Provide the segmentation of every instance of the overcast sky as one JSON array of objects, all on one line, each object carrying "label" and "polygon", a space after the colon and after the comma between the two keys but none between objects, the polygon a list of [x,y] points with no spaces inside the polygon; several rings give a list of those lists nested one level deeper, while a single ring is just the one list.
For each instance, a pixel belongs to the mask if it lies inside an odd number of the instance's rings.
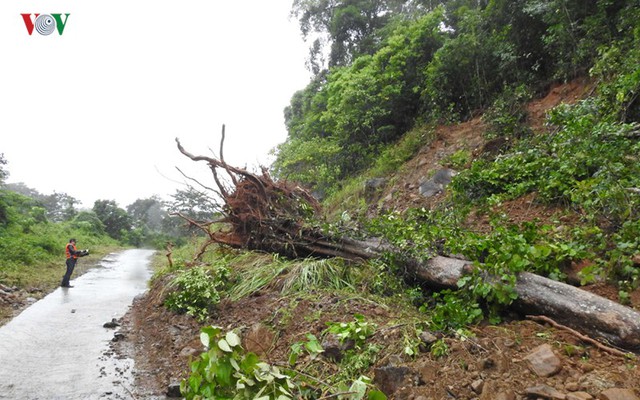
[{"label": "overcast sky", "polygon": [[[218,151],[222,123],[226,124],[225,159],[235,165],[253,167],[270,163],[269,150],[286,139],[283,112],[294,92],[305,87],[311,77],[303,65],[307,52],[295,20],[289,20],[291,0],[249,0],[237,1],[202,0],[0,0],[0,151],[8,162],[9,182],[22,182],[44,194],[63,192],[81,200],[84,207],[92,207],[95,200],[115,200],[123,208],[137,199],[158,195],[164,198],[185,186],[177,168],[214,186],[206,165],[193,163],[178,152],[174,139],[178,137],[186,149],[196,154],[211,155],[210,150]],[[61,36],[56,29],[51,35],[42,35],[35,30],[29,35],[22,13],[69,14]]]}]

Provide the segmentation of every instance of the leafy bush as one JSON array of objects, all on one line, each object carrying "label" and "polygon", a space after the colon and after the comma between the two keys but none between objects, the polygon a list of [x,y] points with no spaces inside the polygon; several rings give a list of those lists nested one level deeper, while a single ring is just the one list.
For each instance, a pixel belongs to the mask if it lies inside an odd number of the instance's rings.
[{"label": "leafy bush", "polygon": [[455,292],[448,290],[444,290],[433,295],[436,302],[435,307],[430,310],[426,305],[421,307],[421,310],[430,314],[432,323],[431,328],[434,330],[454,330],[477,322],[482,318],[483,314],[479,304],[466,291]]},{"label": "leafy bush", "polygon": [[[205,398],[226,399],[269,400],[285,400],[297,398],[316,399],[325,397],[319,394],[324,391],[313,389],[319,382],[307,374],[300,374],[293,370],[283,371],[279,368],[261,361],[256,354],[244,350],[237,334],[231,331],[224,334],[219,326],[202,327],[200,338],[207,350],[191,363],[191,374],[187,379],[183,379],[180,386],[182,395],[188,400]],[[386,400],[386,396],[381,391],[369,390],[370,379],[361,376],[350,385],[338,387],[334,396],[339,399],[348,400]],[[293,344],[290,362],[293,366],[303,348],[313,354],[319,354],[323,350],[314,335],[307,335],[308,342]]]},{"label": "leafy bush", "polygon": [[280,372],[279,368],[260,361],[256,354],[249,352],[245,352],[241,345],[239,336],[233,332],[227,332],[224,336],[220,327],[212,326],[203,328],[200,338],[202,343],[208,350],[200,355],[198,359],[191,363],[191,376],[181,382],[181,393],[187,400],[207,398],[223,399],[280,400],[294,399],[295,386],[291,378]]},{"label": "leafy bush", "polygon": [[362,349],[366,339],[374,333],[376,328],[376,324],[365,321],[364,315],[360,314],[354,314],[354,321],[348,322],[329,322],[327,331],[337,335],[342,343],[348,340],[352,341],[357,349]]},{"label": "leafy bush", "polygon": [[174,279],[172,280],[170,285],[174,290],[167,295],[165,302],[165,306],[172,310],[179,312],[185,312],[190,315],[201,321],[205,321],[214,306],[220,302],[220,294],[218,289],[223,283],[222,279],[226,273],[226,269],[219,267],[213,270],[203,266],[196,266],[185,270],[179,271]]}]

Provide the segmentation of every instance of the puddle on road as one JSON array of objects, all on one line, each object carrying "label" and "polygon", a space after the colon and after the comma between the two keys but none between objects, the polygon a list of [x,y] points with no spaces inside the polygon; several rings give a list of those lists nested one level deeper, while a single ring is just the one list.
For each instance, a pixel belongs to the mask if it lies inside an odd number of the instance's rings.
[{"label": "puddle on road", "polygon": [[111,255],[102,260],[100,264],[72,282],[73,288],[59,288],[27,309],[0,329],[0,399],[51,400],[132,399],[132,377],[133,361],[128,359],[118,359],[109,346],[117,329],[103,328],[104,323],[123,316],[136,295],[145,291],[151,274],[149,264],[153,251],[137,249]]}]

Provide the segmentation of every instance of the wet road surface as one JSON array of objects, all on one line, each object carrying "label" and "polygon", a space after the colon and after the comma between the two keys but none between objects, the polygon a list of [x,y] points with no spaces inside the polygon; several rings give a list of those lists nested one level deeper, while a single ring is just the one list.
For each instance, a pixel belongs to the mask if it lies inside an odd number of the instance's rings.
[{"label": "wet road surface", "polygon": [[[71,282],[72,288],[59,288],[27,309],[0,329],[0,399],[50,400],[131,399],[132,383],[132,360],[113,358],[109,345],[117,330],[104,328],[104,323],[123,316],[136,295],[145,292],[151,274],[149,266],[153,251],[136,249],[106,256],[97,266]],[[64,273],[62,263],[60,273]]]}]

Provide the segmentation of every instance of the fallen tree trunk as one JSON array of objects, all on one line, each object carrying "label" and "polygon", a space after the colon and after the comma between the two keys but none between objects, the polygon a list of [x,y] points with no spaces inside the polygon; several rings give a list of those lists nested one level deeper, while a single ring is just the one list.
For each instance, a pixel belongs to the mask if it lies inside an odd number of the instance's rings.
[{"label": "fallen tree trunk", "polygon": [[[515,290],[518,296],[512,306],[516,311],[526,314],[534,313],[548,316],[557,321],[603,343],[640,354],[640,313],[618,303],[570,285],[527,272],[518,274]],[[474,267],[469,261],[437,256],[424,263],[412,263],[415,277],[426,284],[439,287],[457,288],[457,281],[465,274],[469,273]]]},{"label": "fallen tree trunk", "polygon": [[[215,222],[225,222],[231,227],[225,231],[210,231],[212,223],[202,223],[180,216],[206,233],[210,239],[199,252],[200,256],[209,243],[219,243],[233,247],[272,252],[289,257],[338,257],[356,261],[381,257],[386,252],[396,252],[394,248],[377,239],[363,241],[345,237],[328,237],[318,229],[307,227],[304,223],[305,216],[319,209],[319,205],[312,196],[300,187],[283,182],[274,182],[264,168],[261,175],[227,165],[222,158],[223,127],[219,159],[206,156],[196,156],[186,151],[176,139],[180,152],[194,161],[205,161],[211,170],[224,204],[222,208],[223,217]],[[515,310],[528,314],[537,313],[559,320],[563,324],[604,343],[629,351],[640,353],[640,313],[630,308],[578,288],[530,273],[519,273],[515,287],[518,297],[512,305]],[[456,288],[459,279],[475,267],[468,261],[440,256],[436,256],[427,261],[407,260],[406,269],[411,276],[425,285],[435,288]],[[217,172],[218,168],[229,175],[234,187],[226,187]]]}]

